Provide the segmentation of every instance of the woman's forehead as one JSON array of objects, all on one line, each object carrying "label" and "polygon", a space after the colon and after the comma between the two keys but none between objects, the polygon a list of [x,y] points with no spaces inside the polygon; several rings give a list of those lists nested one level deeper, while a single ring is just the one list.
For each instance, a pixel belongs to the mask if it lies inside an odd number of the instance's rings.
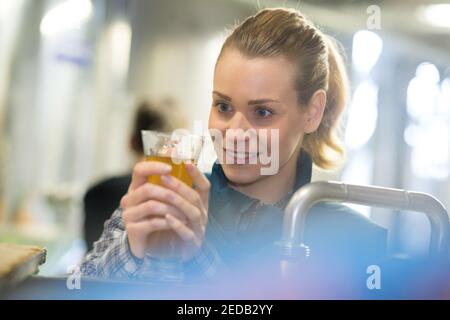
[{"label": "woman's forehead", "polygon": [[218,62],[215,72],[214,79],[214,89],[229,95],[233,92],[244,91],[251,95],[252,92],[260,98],[263,92],[270,98],[274,99],[287,94],[287,91],[294,91],[295,68],[293,63],[282,57],[263,57],[251,58],[246,56],[235,50],[227,50],[221,57]]}]

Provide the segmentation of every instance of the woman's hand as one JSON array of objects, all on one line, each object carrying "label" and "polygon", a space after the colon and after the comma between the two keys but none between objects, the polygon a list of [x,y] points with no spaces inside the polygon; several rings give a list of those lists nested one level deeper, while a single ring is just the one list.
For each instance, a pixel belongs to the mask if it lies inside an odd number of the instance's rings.
[{"label": "woman's hand", "polygon": [[178,179],[168,175],[161,177],[161,181],[165,187],[174,192],[178,195],[173,200],[172,204],[182,212],[187,220],[187,223],[180,217],[170,212],[166,216],[166,220],[171,229],[175,231],[183,241],[182,250],[182,259],[189,260],[199,250],[203,242],[208,218],[208,198],[210,187],[210,182],[199,170],[195,165],[190,164],[186,164],[188,174],[192,177],[195,189],[188,186]]},{"label": "woman's hand", "polygon": [[[193,165],[186,165],[189,174],[193,179],[195,190],[189,187],[176,178],[169,176],[172,167],[164,163],[144,161],[136,165],[133,171],[132,181],[127,194],[120,200],[129,243],[133,255],[142,259],[146,253],[146,240],[151,233],[158,231],[171,229],[178,234],[183,241],[182,249],[183,259],[187,260],[193,256],[200,247],[203,241],[207,222],[208,198],[210,183],[202,173]],[[160,175],[163,186],[147,183],[149,175]]]}]

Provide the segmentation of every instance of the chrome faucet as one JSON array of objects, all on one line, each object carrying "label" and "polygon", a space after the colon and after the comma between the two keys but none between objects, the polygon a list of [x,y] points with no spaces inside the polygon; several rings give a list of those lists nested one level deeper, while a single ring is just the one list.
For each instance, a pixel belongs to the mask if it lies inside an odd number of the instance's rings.
[{"label": "chrome faucet", "polygon": [[445,208],[437,199],[430,195],[423,193],[407,191],[398,189],[384,188],[372,186],[352,185],[339,182],[317,182],[311,183],[299,189],[292,197],[286,208],[284,219],[282,237],[278,245],[281,246],[282,252],[285,257],[308,257],[310,253],[310,249],[304,242],[304,233],[306,217],[310,208],[315,204],[322,201],[344,202],[365,205],[415,211],[425,213],[430,222],[431,228],[431,235],[429,251],[430,255],[447,258],[449,254],[450,238],[450,226],[449,217]]}]

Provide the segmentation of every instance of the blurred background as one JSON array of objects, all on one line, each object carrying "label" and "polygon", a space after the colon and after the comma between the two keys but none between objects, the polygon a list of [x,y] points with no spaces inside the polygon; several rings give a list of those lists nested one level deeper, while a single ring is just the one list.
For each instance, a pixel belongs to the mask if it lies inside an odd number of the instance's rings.
[{"label": "blurred background", "polygon": [[[396,0],[374,1],[342,0],[287,1],[217,0],[0,0],[0,241],[43,245],[48,248],[48,260],[41,270],[44,275],[64,275],[69,265],[78,263],[87,248],[84,239],[86,192],[90,187],[107,178],[127,174],[137,157],[130,151],[130,138],[138,105],[146,99],[164,101],[159,109],[173,128],[182,122],[191,130],[198,120],[206,127],[211,100],[213,68],[227,29],[263,7],[297,7],[328,33],[334,36],[342,43],[347,55],[347,64],[352,83],[350,101],[344,118],[345,130],[342,134],[348,151],[346,164],[336,172],[314,171],[313,180],[339,179],[347,183],[367,184],[426,192],[435,196],[448,208],[450,204],[450,4],[443,1]],[[430,224],[422,213],[404,212],[393,215],[392,210],[358,207],[361,212],[389,229],[389,250],[394,254],[419,255],[427,251]],[[207,172],[215,158],[208,153],[200,165]]]}]

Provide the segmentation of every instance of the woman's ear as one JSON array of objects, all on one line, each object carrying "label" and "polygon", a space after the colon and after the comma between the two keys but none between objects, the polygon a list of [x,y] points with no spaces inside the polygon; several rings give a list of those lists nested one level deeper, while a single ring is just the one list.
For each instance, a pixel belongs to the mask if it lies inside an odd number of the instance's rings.
[{"label": "woman's ear", "polygon": [[306,117],[304,127],[304,133],[308,134],[316,131],[319,127],[322,120],[327,100],[327,93],[323,90],[317,90],[314,94],[310,100],[305,113]]}]

